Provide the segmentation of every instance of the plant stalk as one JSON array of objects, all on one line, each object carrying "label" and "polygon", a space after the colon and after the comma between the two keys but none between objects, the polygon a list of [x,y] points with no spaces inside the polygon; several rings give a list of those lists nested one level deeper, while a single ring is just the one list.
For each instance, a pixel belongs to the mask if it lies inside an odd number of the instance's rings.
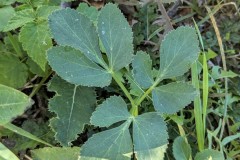
[{"label": "plant stalk", "polygon": [[127,97],[128,98],[130,102],[132,107],[130,111],[133,116],[137,116],[138,114],[138,107],[139,106],[135,105],[135,103],[132,97],[124,85],[121,81],[115,74],[116,73],[111,72],[112,76],[115,81],[119,86]]}]

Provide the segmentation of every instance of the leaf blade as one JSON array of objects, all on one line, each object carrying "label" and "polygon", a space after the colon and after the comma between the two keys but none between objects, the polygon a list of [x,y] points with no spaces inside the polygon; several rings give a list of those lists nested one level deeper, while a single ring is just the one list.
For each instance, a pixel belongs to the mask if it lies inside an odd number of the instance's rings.
[{"label": "leaf blade", "polygon": [[142,51],[138,51],[134,57],[134,58],[132,62],[133,70],[133,74],[135,81],[139,84],[145,89],[151,87],[154,82],[152,74],[152,62],[150,56],[146,53]]},{"label": "leaf blade", "polygon": [[197,35],[194,29],[195,28],[187,27],[180,27],[175,30],[171,31],[165,38],[161,45],[160,50],[160,65],[159,76],[163,79],[170,78],[183,75],[190,67],[190,66],[193,62],[197,60],[199,51]]},{"label": "leaf blade", "polygon": [[26,109],[33,104],[33,101],[26,95],[19,91],[1,84],[0,85],[0,116],[0,125],[3,125],[9,122],[14,118],[19,115],[23,114]]},{"label": "leaf blade", "polygon": [[51,81],[48,89],[57,93],[57,95],[49,101],[49,110],[56,113],[58,116],[50,120],[50,125],[56,133],[55,138],[64,146],[70,146],[72,141],[76,139],[78,134],[82,132],[84,128],[85,124],[89,124],[90,118],[93,111],[93,107],[96,101],[96,97],[95,92],[93,89],[70,84],[63,80],[58,77],[54,77]]},{"label": "leaf blade", "polygon": [[4,27],[3,31],[5,32],[16,29],[26,24],[27,23],[32,22],[35,18],[35,14],[33,10],[34,9],[26,9],[19,11],[15,12],[15,13],[12,17],[8,22],[8,24]]},{"label": "leaf blade", "polygon": [[105,131],[98,133],[94,135],[83,145],[81,150],[80,153],[81,159],[85,160],[94,159],[106,159],[125,160],[129,160],[132,158],[123,155],[132,152],[132,146],[131,137],[128,128],[131,122],[132,121],[127,121],[118,127]]},{"label": "leaf blade", "polygon": [[47,58],[50,65],[53,69],[60,76],[65,80],[69,82],[77,85],[90,86],[102,87],[107,86],[111,83],[112,78],[110,74],[95,63],[91,61],[86,57],[79,51],[75,49],[68,47],[57,46],[52,48],[48,51],[48,56]]},{"label": "leaf blade", "polygon": [[185,137],[180,136],[178,137],[174,140],[173,147],[173,154],[176,160],[189,160],[191,156],[191,148],[189,144],[187,143],[186,142],[184,138]]},{"label": "leaf blade", "polygon": [[116,5],[109,3],[108,2],[102,9],[99,15],[98,20],[98,33],[101,40],[106,50],[106,52],[108,59],[110,70],[117,71],[124,67],[125,67],[131,62],[133,53],[133,34],[131,30],[131,28],[121,12]]},{"label": "leaf blade", "polygon": [[91,124],[101,127],[108,127],[113,124],[120,121],[125,120],[126,120],[131,116],[127,109],[127,106],[123,99],[121,97],[113,96],[109,98],[100,105],[99,106],[93,114],[91,118]]},{"label": "leaf blade", "polygon": [[[148,112],[150,113],[145,113],[133,119],[133,136],[134,152],[140,157],[144,157],[149,156],[147,157],[155,156],[151,154],[157,153],[156,152],[152,150],[154,149],[164,147],[162,148],[167,148],[162,146],[164,146],[168,144],[168,137],[166,124],[160,115],[155,112]],[[143,155],[143,153],[148,153],[147,155]]]},{"label": "leaf blade", "polygon": [[172,82],[174,83],[169,83],[169,84],[158,87],[155,88],[152,93],[153,99],[153,103],[154,107],[158,112],[163,113],[171,114],[175,113],[186,106],[187,105],[192,101],[194,100],[194,98],[197,94],[196,90],[190,85],[186,83],[180,82]]},{"label": "leaf blade", "polygon": [[52,41],[47,23],[45,20],[45,22],[41,22],[37,23],[33,22],[27,24],[23,27],[21,29],[20,35],[19,39],[23,46],[24,50],[26,50],[28,55],[32,58],[31,59],[39,65],[44,72],[47,62],[46,56],[46,52],[52,45]]},{"label": "leaf blade", "polygon": [[80,148],[78,147],[72,147],[74,148],[67,147],[63,148],[57,147],[48,148],[50,147],[44,147],[46,148],[36,149],[31,151],[33,158],[33,160],[66,160],[77,160],[79,156],[79,152]]},{"label": "leaf blade", "polygon": [[49,22],[50,28],[54,38],[57,42],[59,44],[65,46],[70,46],[74,48],[78,49],[87,57],[91,60],[104,66],[105,63],[102,58],[98,43],[98,38],[95,27],[93,25],[91,21],[86,17],[75,10],[69,9],[64,9],[53,12],[49,17]]}]

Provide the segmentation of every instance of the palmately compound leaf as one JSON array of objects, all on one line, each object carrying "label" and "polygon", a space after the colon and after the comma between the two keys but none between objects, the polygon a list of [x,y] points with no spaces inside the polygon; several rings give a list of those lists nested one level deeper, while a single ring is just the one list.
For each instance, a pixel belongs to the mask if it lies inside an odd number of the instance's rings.
[{"label": "palmately compound leaf", "polygon": [[176,160],[189,160],[191,156],[191,149],[190,145],[186,142],[184,137],[180,136],[178,137],[174,140],[173,147],[173,154]]},{"label": "palmately compound leaf", "polygon": [[109,85],[111,82],[112,77],[111,76],[108,72],[90,60],[83,54],[78,50],[68,47],[57,46],[52,48],[48,51],[48,60],[50,65],[57,73],[60,76],[67,81],[74,84],[78,85],[103,87]]},{"label": "palmately compound leaf", "polygon": [[5,26],[3,30],[4,32],[16,29],[24,25],[29,22],[32,22],[35,18],[35,14],[33,10],[34,9],[26,9],[19,11],[15,12],[15,13],[9,21],[7,25]]},{"label": "palmately compound leaf", "polygon": [[131,121],[129,120],[124,123],[118,127],[105,131],[95,134],[82,146],[80,153],[81,160],[89,160],[94,159],[92,160],[100,159],[104,159],[125,160],[130,160],[131,158],[123,155],[133,152],[132,151],[132,142],[128,127],[129,127]]},{"label": "palmately compound leaf", "polygon": [[0,84],[0,121],[0,125],[3,125],[9,122],[17,116],[23,114],[26,109],[33,104],[33,101],[26,95],[19,91],[9,87]]},{"label": "palmately compound leaf", "polygon": [[38,64],[41,68],[44,72],[45,71],[45,67],[47,63],[46,55],[46,51],[52,46],[52,41],[48,26],[47,22],[45,21],[43,22],[37,22],[39,23],[32,22],[27,24],[23,27],[22,27],[19,38],[22,43],[24,50],[26,50],[28,55],[32,58],[32,60]]},{"label": "palmately compound leaf", "polygon": [[210,149],[206,149],[201,152],[197,153],[194,159],[195,160],[223,160],[225,159],[222,153],[216,150]]},{"label": "palmately compound leaf", "polygon": [[175,30],[171,31],[166,37],[162,43],[160,49],[160,64],[159,77],[162,79],[170,78],[183,75],[190,67],[190,66],[193,62],[197,60],[199,51],[197,35],[194,28],[188,27],[180,27]]},{"label": "palmately compound leaf", "polygon": [[66,147],[62,148],[58,147],[54,147],[50,148],[51,147],[44,147],[46,148],[36,149],[31,151],[33,158],[33,160],[78,160],[79,156],[80,147]]},{"label": "palmately compound leaf", "polygon": [[12,54],[8,53],[1,53],[0,56],[0,83],[14,88],[19,88],[24,86],[28,77],[28,69],[26,65],[20,61],[20,59],[16,56]]},{"label": "palmately compound leaf", "polygon": [[91,124],[101,127],[108,127],[113,124],[120,121],[126,120],[131,116],[127,109],[127,105],[124,100],[121,97],[113,96],[109,98],[100,105],[98,106],[96,110],[93,114],[91,118]]},{"label": "palmately compound leaf", "polygon": [[89,124],[90,118],[92,113],[94,109],[94,106],[96,102],[96,98],[95,91],[91,88],[74,85],[70,84],[63,80],[58,77],[54,77],[51,82],[48,88],[52,91],[56,92],[56,96],[49,101],[49,110],[56,113],[58,116],[50,120],[50,125],[56,133],[55,138],[64,146],[70,146],[72,141],[76,139],[78,134],[82,132],[84,128],[85,124]]},{"label": "palmately compound leaf", "polygon": [[85,16],[79,13],[78,11],[70,9],[62,9],[64,10],[60,10],[53,12],[53,14],[49,16],[49,22],[50,28],[54,38],[57,42],[59,45],[68,46],[78,49],[87,57],[91,60],[102,65],[106,63],[103,61],[99,47],[99,40],[97,34],[96,29],[91,21]]},{"label": "palmately compound leaf", "polygon": [[141,87],[145,89],[151,87],[154,82],[152,72],[152,61],[149,55],[146,53],[142,51],[140,51],[136,53],[136,57],[135,55],[134,58],[132,62],[133,71],[133,75],[135,80]]},{"label": "palmately compound leaf", "polygon": [[116,5],[109,3],[103,7],[98,18],[98,23],[97,25],[99,36],[106,50],[106,53],[108,58],[109,66],[113,71],[117,71],[122,68],[127,66],[132,61],[133,49],[133,34],[131,28],[121,12],[117,7]]},{"label": "palmately compound leaf", "polygon": [[194,89],[192,85],[186,83],[178,82],[172,82],[174,83],[169,83],[169,84],[158,87],[155,88],[152,93],[153,99],[153,103],[155,110],[161,113],[164,113],[171,114],[175,113],[186,106],[187,105],[192,101],[193,101],[195,97],[197,94],[196,90]]},{"label": "palmately compound leaf", "polygon": [[164,153],[167,147],[166,146],[168,143],[168,136],[166,124],[163,119],[158,113],[154,112],[149,112],[151,113],[145,113],[141,115],[140,115],[133,119],[133,139],[134,151],[138,159],[142,160],[143,159],[152,159],[152,157],[156,157],[156,153],[160,154],[159,155],[159,156],[164,157]]}]

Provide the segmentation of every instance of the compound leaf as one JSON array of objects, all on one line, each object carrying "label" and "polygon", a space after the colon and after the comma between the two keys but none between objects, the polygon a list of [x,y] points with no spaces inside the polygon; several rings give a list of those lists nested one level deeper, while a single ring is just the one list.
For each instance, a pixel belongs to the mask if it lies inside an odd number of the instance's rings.
[{"label": "compound leaf", "polygon": [[184,137],[180,136],[178,137],[174,140],[173,147],[173,154],[176,160],[189,160],[191,156],[191,149],[190,145],[186,142]]},{"label": "compound leaf", "polygon": [[206,149],[201,152],[197,153],[194,159],[195,160],[223,160],[225,159],[221,152],[220,152],[216,150],[210,149]]},{"label": "compound leaf", "polygon": [[153,103],[154,107],[158,112],[163,113],[171,114],[175,113],[186,106],[187,105],[192,101],[194,100],[194,98],[197,94],[196,90],[193,87],[193,86],[186,83],[178,82],[172,82],[174,83],[169,83],[169,84],[158,87],[155,88],[152,93],[153,97]]},{"label": "compound leaf", "polygon": [[50,65],[57,73],[60,76],[64,79],[69,82],[77,85],[90,86],[102,87],[106,86],[110,84],[112,79],[110,73],[103,69],[95,63],[90,60],[78,50],[68,47],[57,46],[52,48],[48,51],[48,60]]},{"label": "compound leaf", "polygon": [[127,66],[132,60],[133,52],[133,34],[131,28],[121,12],[116,5],[109,3],[103,7],[98,18],[98,30],[99,36],[104,46],[108,58],[109,66],[113,71],[117,71],[122,68]]},{"label": "compound leaf", "polygon": [[78,11],[70,9],[62,9],[64,10],[59,10],[52,13],[53,14],[49,16],[49,22],[50,28],[54,38],[57,42],[59,45],[68,46],[78,49],[87,57],[91,60],[100,64],[103,65],[105,64],[102,58],[99,46],[98,36],[97,35],[96,30],[92,22],[86,17],[78,12]]},{"label": "compound leaf", "polygon": [[19,115],[23,114],[26,109],[33,104],[33,101],[26,95],[19,91],[1,84],[0,85],[0,125],[3,125],[9,122],[14,118]]},{"label": "compound leaf", "polygon": [[109,98],[100,105],[99,106],[93,114],[91,118],[91,124],[101,127],[108,127],[113,124],[120,121],[126,120],[131,116],[127,109],[127,105],[124,100],[121,97],[113,96]]},{"label": "compound leaf", "polygon": [[132,62],[133,71],[133,75],[135,80],[141,87],[145,89],[150,87],[154,82],[152,74],[152,62],[150,56],[146,53],[142,51],[138,51],[140,52],[137,52],[136,56],[134,56],[134,58]]},{"label": "compound leaf", "polygon": [[[136,117],[133,121],[133,135],[134,153],[135,151],[137,157],[141,159],[150,159],[155,156],[157,152],[165,153],[164,152],[167,147],[163,147],[168,144],[168,137],[166,124],[162,118],[158,113],[154,112],[149,112],[151,113],[145,113]],[[140,158],[140,157],[144,157],[145,158]]]},{"label": "compound leaf", "polygon": [[197,35],[194,29],[195,28],[187,27],[180,27],[175,30],[171,31],[166,37],[162,43],[160,49],[160,67],[159,76],[163,79],[170,78],[183,75],[190,67],[190,66],[193,62],[197,60],[199,51]]},{"label": "compound leaf", "polygon": [[52,41],[48,26],[47,22],[45,21],[43,22],[37,22],[39,23],[32,22],[27,24],[23,27],[21,29],[20,36],[19,38],[22,43],[24,50],[26,50],[28,55],[32,58],[32,60],[38,64],[44,72],[47,62],[46,57],[46,52],[52,45]]},{"label": "compound leaf", "polygon": [[31,151],[33,158],[33,160],[77,160],[79,156],[79,154],[80,148],[78,147],[71,147],[73,148],[67,147],[62,148],[58,147],[54,147],[50,148],[51,147],[44,147],[46,148],[36,149]]},{"label": "compound leaf", "polygon": [[15,13],[12,17],[8,22],[8,23],[3,30],[4,32],[8,31],[13,30],[22,26],[29,22],[32,22],[35,18],[35,14],[33,10],[34,9],[26,9],[19,11],[15,12]]},{"label": "compound leaf", "polygon": [[70,84],[63,80],[58,77],[54,77],[51,82],[48,88],[52,91],[56,92],[56,96],[49,101],[49,110],[56,113],[58,116],[50,120],[50,125],[56,133],[55,138],[64,146],[70,146],[72,141],[76,139],[78,134],[82,132],[84,128],[85,124],[89,124],[90,118],[92,113],[94,109],[94,106],[96,102],[96,97],[95,92],[93,89],[85,87]]},{"label": "compound leaf", "polygon": [[132,153],[132,142],[128,127],[129,127],[131,121],[127,121],[118,127],[105,131],[96,134],[91,137],[82,147],[80,152],[81,160],[98,159],[105,159],[124,160],[128,160],[132,159],[123,155],[125,154]]},{"label": "compound leaf", "polygon": [[24,83],[25,84],[28,77],[28,70],[27,66],[23,63],[21,62],[19,58],[12,54],[0,54],[0,83],[14,88],[18,88],[23,87]]}]

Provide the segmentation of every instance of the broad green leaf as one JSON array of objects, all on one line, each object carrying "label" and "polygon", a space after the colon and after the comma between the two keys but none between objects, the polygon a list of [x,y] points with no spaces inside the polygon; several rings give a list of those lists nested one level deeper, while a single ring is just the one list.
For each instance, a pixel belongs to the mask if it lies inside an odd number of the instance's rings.
[{"label": "broad green leaf", "polygon": [[0,23],[1,21],[0,26],[0,31],[2,31],[7,24],[10,19],[14,14],[14,8],[10,6],[7,6],[0,8]]},{"label": "broad green leaf", "polygon": [[169,83],[169,84],[158,87],[155,88],[152,93],[153,99],[153,103],[155,110],[161,113],[173,114],[180,110],[193,101],[197,93],[193,86],[186,83],[180,82],[172,82],[174,83]]},{"label": "broad green leaf", "polygon": [[190,67],[190,65],[196,61],[198,57],[199,49],[197,35],[194,29],[195,28],[187,27],[180,27],[175,30],[171,31],[165,38],[162,43],[160,49],[160,66],[159,77],[162,79],[170,78],[180,76],[184,74]]},{"label": "broad green leaf", "polygon": [[154,82],[152,74],[152,62],[150,56],[146,53],[142,51],[140,51],[136,53],[136,57],[135,55],[134,58],[132,62],[133,71],[133,75],[135,80],[141,87],[145,89],[151,87]]},{"label": "broad green leaf", "polygon": [[48,53],[48,60],[50,65],[57,73],[60,76],[64,79],[69,82],[77,85],[90,86],[94,86],[101,87],[106,86],[110,84],[112,79],[110,73],[103,69],[95,63],[91,61],[84,55],[79,51],[69,47],[65,47],[59,46],[58,47],[54,47],[49,50]]},{"label": "broad green leaf", "polygon": [[54,38],[57,42],[59,45],[68,46],[78,49],[87,57],[91,60],[98,63],[103,64],[101,65],[105,64],[102,58],[101,53],[99,47],[99,43],[98,38],[95,27],[94,27],[92,22],[86,17],[75,10],[69,9],[62,9],[64,10],[60,10],[53,12],[53,14],[49,16],[49,22],[50,28]]},{"label": "broad green leaf", "polygon": [[30,133],[21,128],[14,125],[10,123],[8,123],[4,125],[4,128],[6,128],[11,131],[15,133],[30,139],[35,141],[39,142],[48,146],[51,146],[52,148],[52,145],[40,139],[34,135],[33,135]]},{"label": "broad green leaf", "polygon": [[37,17],[39,17],[47,20],[49,15],[53,12],[58,9],[60,9],[60,7],[56,6],[52,6],[42,5],[44,6],[40,6],[37,10],[36,13]]},{"label": "broad green leaf", "polygon": [[106,52],[108,59],[110,69],[114,71],[117,71],[126,66],[129,65],[132,60],[133,52],[133,34],[131,28],[123,15],[116,5],[109,3],[103,7],[98,18],[98,33],[101,40],[106,50]]},{"label": "broad green leaf", "polygon": [[3,160],[18,160],[20,159],[5,146],[0,142],[0,159]]},{"label": "broad green leaf", "polygon": [[218,151],[211,149],[206,149],[201,152],[197,153],[194,159],[195,160],[223,160],[225,159],[223,155]]},{"label": "broad green leaf", "polygon": [[[158,113],[154,112],[149,112],[151,113],[145,113],[136,117],[133,121],[133,137],[134,153],[135,151],[137,157],[145,157],[142,159],[151,159],[151,157],[155,155],[156,151],[160,151],[156,148],[162,147],[166,149],[164,146],[168,144],[168,137],[166,124],[163,119]],[[161,152],[164,153],[164,150]],[[156,149],[155,151],[152,149]],[[147,155],[142,155],[145,154]]]},{"label": "broad green leaf", "polygon": [[48,71],[49,69],[49,68],[48,64],[45,72],[41,69],[39,65],[36,64],[38,63],[35,63],[29,56],[26,62],[27,65],[29,69],[32,73],[37,75],[41,77],[43,77],[47,76]]},{"label": "broad green leaf", "polygon": [[70,84],[63,80],[58,77],[54,77],[51,82],[48,88],[51,92],[52,91],[56,92],[56,96],[49,101],[49,110],[56,113],[58,116],[50,120],[50,125],[56,133],[55,138],[64,146],[70,146],[72,141],[76,139],[79,133],[83,131],[85,124],[89,124],[90,118],[94,109],[94,106],[96,102],[96,98],[95,91],[90,88]]},{"label": "broad green leaf", "polygon": [[180,136],[178,137],[174,140],[173,147],[173,154],[176,160],[189,160],[191,156],[191,148],[189,144],[187,143],[186,142],[184,137]]},{"label": "broad green leaf", "polygon": [[46,148],[36,149],[31,151],[33,159],[34,160],[78,160],[79,156],[80,147],[74,147],[73,148],[67,147],[62,148],[58,147],[54,147],[50,148],[48,147],[44,147]]},{"label": "broad green leaf", "polygon": [[121,97],[113,96],[109,98],[100,105],[98,106],[96,110],[93,114],[91,118],[91,124],[101,127],[108,127],[113,124],[120,121],[126,120],[131,116],[127,109],[127,105],[124,100]]},{"label": "broad green leaf", "polygon": [[140,151],[136,152],[136,156],[138,160],[163,160],[164,158],[165,153],[168,146],[166,143],[165,145],[164,145],[160,147],[149,150]]},{"label": "broad green leaf", "polygon": [[24,25],[29,22],[32,22],[35,18],[35,14],[33,10],[34,9],[26,9],[19,11],[15,12],[15,13],[12,17],[8,22],[8,23],[3,30],[4,32],[16,29]]},{"label": "broad green leaf", "polygon": [[0,84],[0,121],[0,125],[3,125],[9,122],[17,116],[23,114],[25,110],[33,104],[33,101],[26,95],[19,91],[9,87]]},{"label": "broad green leaf", "polygon": [[0,6],[9,5],[15,2],[17,0],[1,0],[0,2]]},{"label": "broad green leaf", "polygon": [[12,54],[6,54],[0,53],[0,83],[14,88],[19,88],[24,86],[28,77],[28,69],[26,65],[20,61],[20,59],[16,56]]},{"label": "broad green leaf", "polygon": [[90,6],[89,8],[88,4],[84,3],[80,3],[77,9],[76,10],[90,19],[94,24],[97,23],[98,13],[99,13],[96,7]]},{"label": "broad green leaf", "polygon": [[48,26],[47,22],[45,21],[43,22],[37,22],[39,23],[32,22],[27,24],[23,27],[22,27],[19,38],[22,43],[24,50],[26,50],[28,55],[32,58],[32,60],[38,64],[41,68],[44,72],[45,71],[45,67],[47,63],[46,55],[46,51],[52,46],[52,41]]},{"label": "broad green leaf", "polygon": [[85,160],[98,159],[96,158],[103,159],[126,160],[128,160],[132,159],[123,155],[132,152],[132,142],[128,127],[129,127],[131,121],[127,121],[118,127],[105,131],[95,134],[81,147],[80,156],[81,156],[81,160]]}]

